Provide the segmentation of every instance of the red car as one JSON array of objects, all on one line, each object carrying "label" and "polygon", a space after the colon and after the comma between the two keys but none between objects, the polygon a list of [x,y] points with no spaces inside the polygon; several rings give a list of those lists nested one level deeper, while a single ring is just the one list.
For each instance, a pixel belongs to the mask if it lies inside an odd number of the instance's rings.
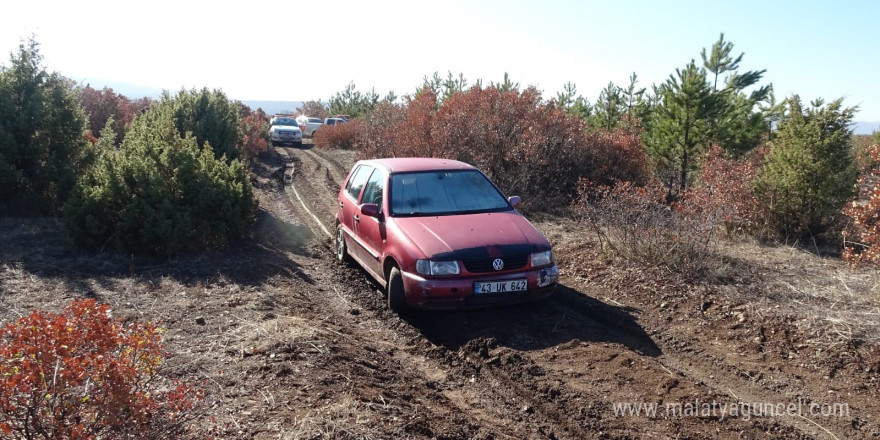
[{"label": "red car", "polygon": [[337,258],[342,261],[352,258],[386,289],[388,306],[399,313],[408,307],[426,309],[455,309],[538,300],[551,295],[558,281],[558,268],[554,262],[548,240],[516,210],[520,197],[506,198],[486,176],[473,166],[454,160],[426,158],[393,158],[360,161],[353,167],[338,195],[335,248]]}]

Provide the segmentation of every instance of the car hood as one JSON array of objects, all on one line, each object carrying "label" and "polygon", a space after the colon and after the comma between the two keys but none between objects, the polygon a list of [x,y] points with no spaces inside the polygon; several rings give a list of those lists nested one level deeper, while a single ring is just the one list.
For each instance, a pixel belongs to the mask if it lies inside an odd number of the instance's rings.
[{"label": "car hood", "polygon": [[439,260],[456,260],[473,259],[515,254],[524,254],[549,249],[550,247],[545,237],[527,220],[516,211],[503,212],[425,217],[399,217],[394,219],[399,228],[426,257]]},{"label": "car hood", "polygon": [[297,126],[277,125],[272,126],[273,131],[274,130],[299,130],[301,129]]}]

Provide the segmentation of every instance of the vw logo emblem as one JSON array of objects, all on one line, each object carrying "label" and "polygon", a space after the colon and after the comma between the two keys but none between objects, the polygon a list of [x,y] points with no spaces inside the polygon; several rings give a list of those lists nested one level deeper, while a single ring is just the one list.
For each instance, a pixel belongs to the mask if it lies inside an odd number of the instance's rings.
[{"label": "vw logo emblem", "polygon": [[498,258],[494,259],[492,264],[494,269],[497,271],[502,270],[504,267],[504,263],[502,259]]}]

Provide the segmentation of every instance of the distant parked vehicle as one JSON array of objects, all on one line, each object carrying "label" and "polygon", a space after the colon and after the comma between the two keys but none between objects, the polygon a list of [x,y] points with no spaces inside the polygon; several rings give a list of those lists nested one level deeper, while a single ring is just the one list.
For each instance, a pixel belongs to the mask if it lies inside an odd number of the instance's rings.
[{"label": "distant parked vehicle", "polygon": [[296,118],[296,120],[300,127],[302,131],[304,136],[308,137],[312,137],[317,130],[323,125],[323,120],[319,118],[309,117],[303,115]]},{"label": "distant parked vehicle", "polygon": [[348,122],[348,120],[341,118],[327,118],[323,121],[325,125],[335,125],[344,123]]},{"label": "distant parked vehicle", "polygon": [[269,133],[272,146],[276,146],[280,144],[289,143],[298,147],[302,147],[302,139],[303,133],[296,121],[293,117],[285,116],[274,116],[270,121],[270,128]]}]

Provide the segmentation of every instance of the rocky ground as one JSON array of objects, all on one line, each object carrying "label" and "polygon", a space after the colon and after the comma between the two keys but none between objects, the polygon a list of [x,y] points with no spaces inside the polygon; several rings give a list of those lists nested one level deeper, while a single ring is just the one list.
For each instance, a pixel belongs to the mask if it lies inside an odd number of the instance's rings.
[{"label": "rocky ground", "polygon": [[880,277],[875,270],[859,269],[794,248],[735,242],[724,246],[730,266],[723,282],[694,282],[661,268],[643,268],[602,258],[589,234],[574,220],[535,216],[534,223],[550,238],[562,270],[561,285],[552,298],[543,303],[478,311],[411,314],[404,319],[386,310],[376,286],[361,269],[336,263],[330,250],[336,191],[356,157],[352,152],[317,150],[307,143],[303,148],[278,148],[253,163],[253,181],[262,207],[253,239],[202,256],[154,260],[110,253],[88,254],[69,249],[58,220],[0,218],[0,321],[11,321],[35,308],[59,310],[74,298],[91,297],[111,305],[115,316],[128,320],[162,320],[170,353],[164,374],[200,385],[208,395],[195,431],[214,429],[218,438],[246,439],[401,438],[437,439],[726,438],[856,439],[880,437]]}]

